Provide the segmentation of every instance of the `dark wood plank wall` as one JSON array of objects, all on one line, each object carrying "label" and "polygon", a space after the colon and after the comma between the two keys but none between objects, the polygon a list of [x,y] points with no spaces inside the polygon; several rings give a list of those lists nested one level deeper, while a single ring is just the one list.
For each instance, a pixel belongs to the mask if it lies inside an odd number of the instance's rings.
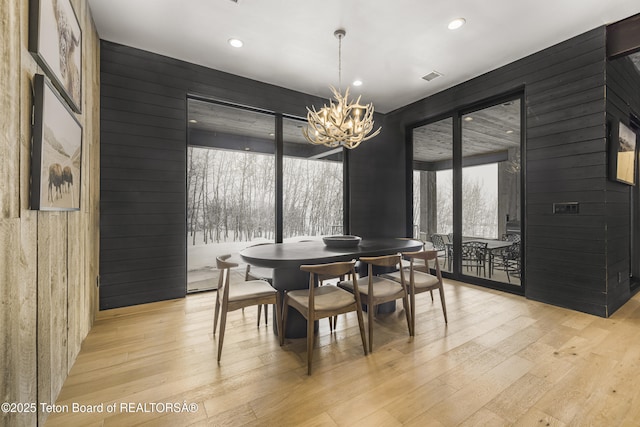
[{"label": "dark wood plank wall", "polygon": [[371,140],[363,142],[358,148],[350,152],[350,177],[351,199],[350,209],[351,217],[351,234],[374,237],[392,237],[405,236],[406,226],[405,169],[406,165],[405,156],[406,149],[403,139],[398,139],[398,123],[389,122],[386,117],[376,119],[376,127],[383,126],[383,132],[377,137]]},{"label": "dark wood plank wall", "polygon": [[[455,109],[472,105],[502,93],[524,90],[526,112],[525,175],[525,195],[526,205],[524,223],[526,288],[525,295],[529,298],[607,317],[607,278],[616,275],[620,265],[607,263],[607,252],[621,250],[607,244],[607,228],[608,203],[617,196],[608,193],[605,111],[605,28],[601,27],[390,113],[388,120],[398,122],[396,139],[403,142],[405,126],[433,117],[437,117]],[[553,215],[552,210],[553,203],[575,201],[580,203],[580,215]]]},{"label": "dark wood plank wall", "polygon": [[184,218],[186,149],[184,143],[186,132],[186,100],[184,92],[166,83],[165,76],[149,71],[141,59],[118,50],[116,46],[101,42],[101,225],[100,266],[101,275],[100,308],[103,309],[179,297],[185,295],[186,263],[185,222]]},{"label": "dark wood plank wall", "polygon": [[[607,244],[607,238],[629,232],[624,226],[607,234],[607,218],[617,213],[615,203],[621,203],[620,186],[607,180],[607,154],[605,112],[605,28],[601,27],[386,115],[377,115],[377,124],[383,126],[383,133],[350,153],[351,233],[366,236],[394,236],[406,234],[406,167],[405,126],[502,94],[524,90],[526,111],[525,249],[526,297],[606,317],[625,300],[624,282],[618,288],[606,285],[620,273],[625,276],[624,248]],[[184,205],[185,201],[186,97],[189,93],[302,117],[306,105],[323,103],[318,98],[108,42],[102,42],[102,179],[101,308],[106,308],[184,296],[186,256]],[[553,202],[580,201],[580,215],[552,215]]]},{"label": "dark wood plank wall", "polygon": [[[186,189],[186,148],[187,144],[186,99],[189,94],[301,117],[306,116],[306,105],[322,105],[326,100],[125,46],[103,41],[101,45],[101,225],[100,266],[101,275],[100,308],[105,309],[185,296],[186,286]],[[373,193],[384,194],[388,185],[371,170],[366,156],[359,155],[349,163],[355,174],[351,177],[353,201],[368,201]],[[363,235],[377,236],[395,234],[377,224],[384,219],[385,211],[372,216],[368,208],[357,210],[352,216],[355,229]],[[366,152],[374,158],[388,143],[383,132]],[[405,205],[397,190],[386,196],[394,205],[389,212]],[[372,186],[371,175],[381,182]],[[378,124],[384,119],[377,116]]]},{"label": "dark wood plank wall", "polygon": [[[631,213],[631,193],[635,190],[637,195],[637,189],[620,183],[609,181],[607,185],[607,212],[608,246],[613,250],[607,251],[607,264],[609,268],[607,294],[607,305],[610,313],[614,311],[630,298],[630,264],[629,251],[631,235],[630,224],[632,220]],[[640,115],[640,76],[628,57],[607,61],[606,74],[606,93],[607,119],[609,123],[620,121],[628,125],[631,114]],[[636,224],[640,219],[636,211],[634,220]]]}]

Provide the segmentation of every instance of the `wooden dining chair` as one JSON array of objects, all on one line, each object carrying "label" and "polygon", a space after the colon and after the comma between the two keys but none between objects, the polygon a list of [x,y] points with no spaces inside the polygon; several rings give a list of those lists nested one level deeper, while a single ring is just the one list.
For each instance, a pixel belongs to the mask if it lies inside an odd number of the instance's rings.
[{"label": "wooden dining chair", "polygon": [[[433,301],[433,290],[438,290],[440,297],[445,323],[448,323],[442,277],[438,259],[438,251],[434,250],[407,252],[402,254],[404,258],[409,260],[409,267],[403,271],[409,275],[408,288],[410,302],[412,325],[412,329],[415,335],[416,311],[416,304],[415,299],[417,294],[430,291],[432,303]],[[384,277],[399,282],[403,279],[401,271],[385,274]],[[430,262],[433,261],[435,275],[431,275]]]},{"label": "wooden dining chair", "polygon": [[[245,272],[245,281],[258,280],[263,280],[267,282],[271,285],[273,285],[273,269],[267,268],[252,268],[252,264],[247,264]],[[264,311],[265,325],[269,324],[268,323],[268,303],[263,305],[258,305],[257,312],[258,310],[257,322],[257,326],[260,327],[261,317],[261,312],[264,305]],[[263,242],[265,243],[259,243],[248,247],[259,246],[273,244],[268,242]]]},{"label": "wooden dining chair", "polygon": [[[374,257],[361,257],[360,262],[368,264],[368,276],[359,278],[355,282],[345,281],[339,282],[338,286],[352,292],[357,284],[363,304],[367,304],[368,320],[368,338],[369,352],[372,352],[373,344],[373,331],[374,315],[379,304],[394,301],[398,299],[402,299],[407,321],[408,328],[410,336],[413,336],[412,323],[410,317],[410,308],[408,302],[408,292],[402,268],[401,256],[399,254]],[[373,266],[399,269],[400,273],[400,283],[381,276],[377,276],[373,274]]]},{"label": "wooden dining chair", "polygon": [[280,298],[279,293],[267,282],[262,280],[258,280],[231,282],[230,278],[231,272],[231,268],[236,268],[238,264],[227,261],[230,255],[223,255],[216,258],[216,264],[219,271],[218,289],[216,295],[216,302],[214,315],[213,334],[215,335],[219,316],[221,316],[220,321],[220,328],[218,340],[218,352],[217,359],[220,363],[226,325],[227,312],[250,306],[265,304],[276,304],[277,331],[281,331],[282,320]]},{"label": "wooden dining chair", "polygon": [[[272,273],[273,273],[272,269],[252,269],[252,265],[247,264],[245,272],[245,281],[260,280],[267,281],[271,286],[273,282]],[[265,325],[269,324],[268,323],[268,303],[263,305],[258,305],[257,314],[257,325],[259,328],[261,321],[261,317],[262,309],[264,306],[264,315]]]},{"label": "wooden dining chair", "polygon": [[[284,296],[283,323],[282,331],[286,330],[287,314],[290,306],[296,309],[307,321],[307,355],[308,375],[311,375],[314,340],[314,322],[319,319],[327,318],[354,311],[356,311],[364,353],[367,356],[367,350],[360,295],[354,269],[355,261],[313,265],[301,265],[300,270],[310,273],[308,289],[295,290],[287,291]],[[319,279],[339,278],[346,276],[352,278],[348,280],[352,285],[355,292],[352,293],[333,285],[317,286]],[[284,334],[280,334],[280,344],[284,344]]]}]

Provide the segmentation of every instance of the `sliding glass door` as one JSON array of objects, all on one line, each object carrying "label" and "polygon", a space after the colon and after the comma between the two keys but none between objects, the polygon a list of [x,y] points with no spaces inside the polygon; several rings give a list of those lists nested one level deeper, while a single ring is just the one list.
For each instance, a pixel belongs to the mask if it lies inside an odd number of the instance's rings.
[{"label": "sliding glass door", "polygon": [[521,269],[521,205],[521,172],[520,99],[513,99],[461,115],[462,139],[462,243],[460,254],[462,258],[462,274],[485,278],[500,282],[516,285],[520,285]]},{"label": "sliding glass door", "polygon": [[451,117],[414,128],[413,133],[413,231],[413,237],[426,241],[430,241],[438,251],[441,268],[445,271],[451,271],[452,261],[450,257],[453,231],[453,179],[452,170],[453,148],[453,121]]},{"label": "sliding glass door", "polygon": [[441,269],[452,277],[479,283],[500,283],[499,287],[520,287],[522,272],[521,187],[522,183],[521,150],[521,97],[513,97],[478,108],[454,111],[450,117],[432,121],[412,128],[413,178],[413,235],[431,244],[438,251]]}]

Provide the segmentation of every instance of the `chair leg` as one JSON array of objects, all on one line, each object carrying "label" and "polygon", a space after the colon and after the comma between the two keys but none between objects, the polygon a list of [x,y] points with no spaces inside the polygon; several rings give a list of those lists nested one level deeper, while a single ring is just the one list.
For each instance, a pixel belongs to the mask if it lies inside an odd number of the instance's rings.
[{"label": "chair leg", "polygon": [[284,343],[284,337],[286,329],[286,325],[289,305],[288,304],[288,296],[284,293],[284,298],[282,312],[282,327],[279,331],[280,345],[282,346]]},{"label": "chair leg", "polygon": [[372,353],[373,333],[373,329],[374,313],[375,307],[367,301],[368,324],[368,335],[369,353]]},{"label": "chair leg", "polygon": [[443,287],[439,287],[439,291],[441,302],[445,323],[448,323],[446,307],[444,292],[444,291]]},{"label": "chair leg", "polygon": [[259,327],[260,325],[262,308],[264,305],[264,313],[265,325],[268,325],[268,304],[263,304],[265,305],[260,304],[262,305],[258,305],[257,325]]},{"label": "chair leg", "polygon": [[276,328],[280,342],[280,346],[282,346],[284,341],[284,332],[282,321],[283,321],[282,317],[282,302],[280,292],[276,293],[276,307],[275,305],[276,313]]},{"label": "chair leg", "polygon": [[415,294],[413,291],[410,296],[410,306],[411,314],[410,312],[411,321],[410,334],[411,336],[415,336],[415,325],[416,323],[415,318],[416,316],[415,311],[416,313],[415,304]]},{"label": "chair leg", "polygon": [[434,302],[433,290],[430,290],[430,294],[432,303]]},{"label": "chair leg", "polygon": [[217,361],[220,362],[221,358],[221,354],[223,345],[227,316],[227,309],[226,304],[223,304],[221,316],[220,330],[218,340],[218,352]]},{"label": "chair leg", "polygon": [[412,324],[409,304],[408,301],[408,297],[405,295],[402,299],[407,321],[408,328],[410,336],[413,336]]},{"label": "chair leg", "polygon": [[261,312],[262,306],[260,303],[257,307],[257,325],[259,328],[260,324],[261,318]]},{"label": "chair leg", "polygon": [[356,310],[359,327],[364,352],[365,356],[368,354],[365,333],[363,316],[362,312],[362,308],[360,304],[357,304]]},{"label": "chair leg", "polygon": [[219,292],[216,292],[216,301],[214,315],[213,334],[215,336],[216,329],[219,315],[220,307]]},{"label": "chair leg", "polygon": [[314,319],[310,309],[307,320],[307,357],[308,371],[308,375],[311,375],[312,367],[312,362],[314,342]]}]

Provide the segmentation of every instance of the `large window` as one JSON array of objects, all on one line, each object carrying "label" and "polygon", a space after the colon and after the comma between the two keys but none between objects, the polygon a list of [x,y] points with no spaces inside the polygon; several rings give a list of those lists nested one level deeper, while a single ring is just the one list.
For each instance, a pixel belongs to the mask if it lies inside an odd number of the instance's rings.
[{"label": "large window", "polygon": [[272,115],[201,101],[189,99],[189,144],[187,158],[187,290],[191,292],[208,289],[216,285],[215,258],[220,255],[237,252],[248,245],[264,242],[273,242],[275,237],[275,182],[274,178],[275,158],[275,121]]},{"label": "large window", "polygon": [[[301,127],[306,123],[286,118],[283,121],[283,134],[285,142],[283,164],[283,239],[296,239],[335,234],[343,234],[343,174],[342,149],[332,149],[321,146],[313,146],[301,137]],[[301,149],[305,150],[302,155]]]},{"label": "large window", "polygon": [[[250,245],[279,241],[279,229],[284,240],[301,240],[343,232],[343,176],[342,149],[330,149],[308,143],[302,135],[301,128],[307,122],[290,118],[278,118],[272,114],[189,98],[189,142],[187,164],[187,290],[191,292],[208,289],[216,285],[215,256],[236,252]],[[276,214],[279,185],[282,189],[281,214]],[[282,159],[282,180],[276,170],[277,159]],[[282,136],[282,150],[276,149],[278,129]]]}]

